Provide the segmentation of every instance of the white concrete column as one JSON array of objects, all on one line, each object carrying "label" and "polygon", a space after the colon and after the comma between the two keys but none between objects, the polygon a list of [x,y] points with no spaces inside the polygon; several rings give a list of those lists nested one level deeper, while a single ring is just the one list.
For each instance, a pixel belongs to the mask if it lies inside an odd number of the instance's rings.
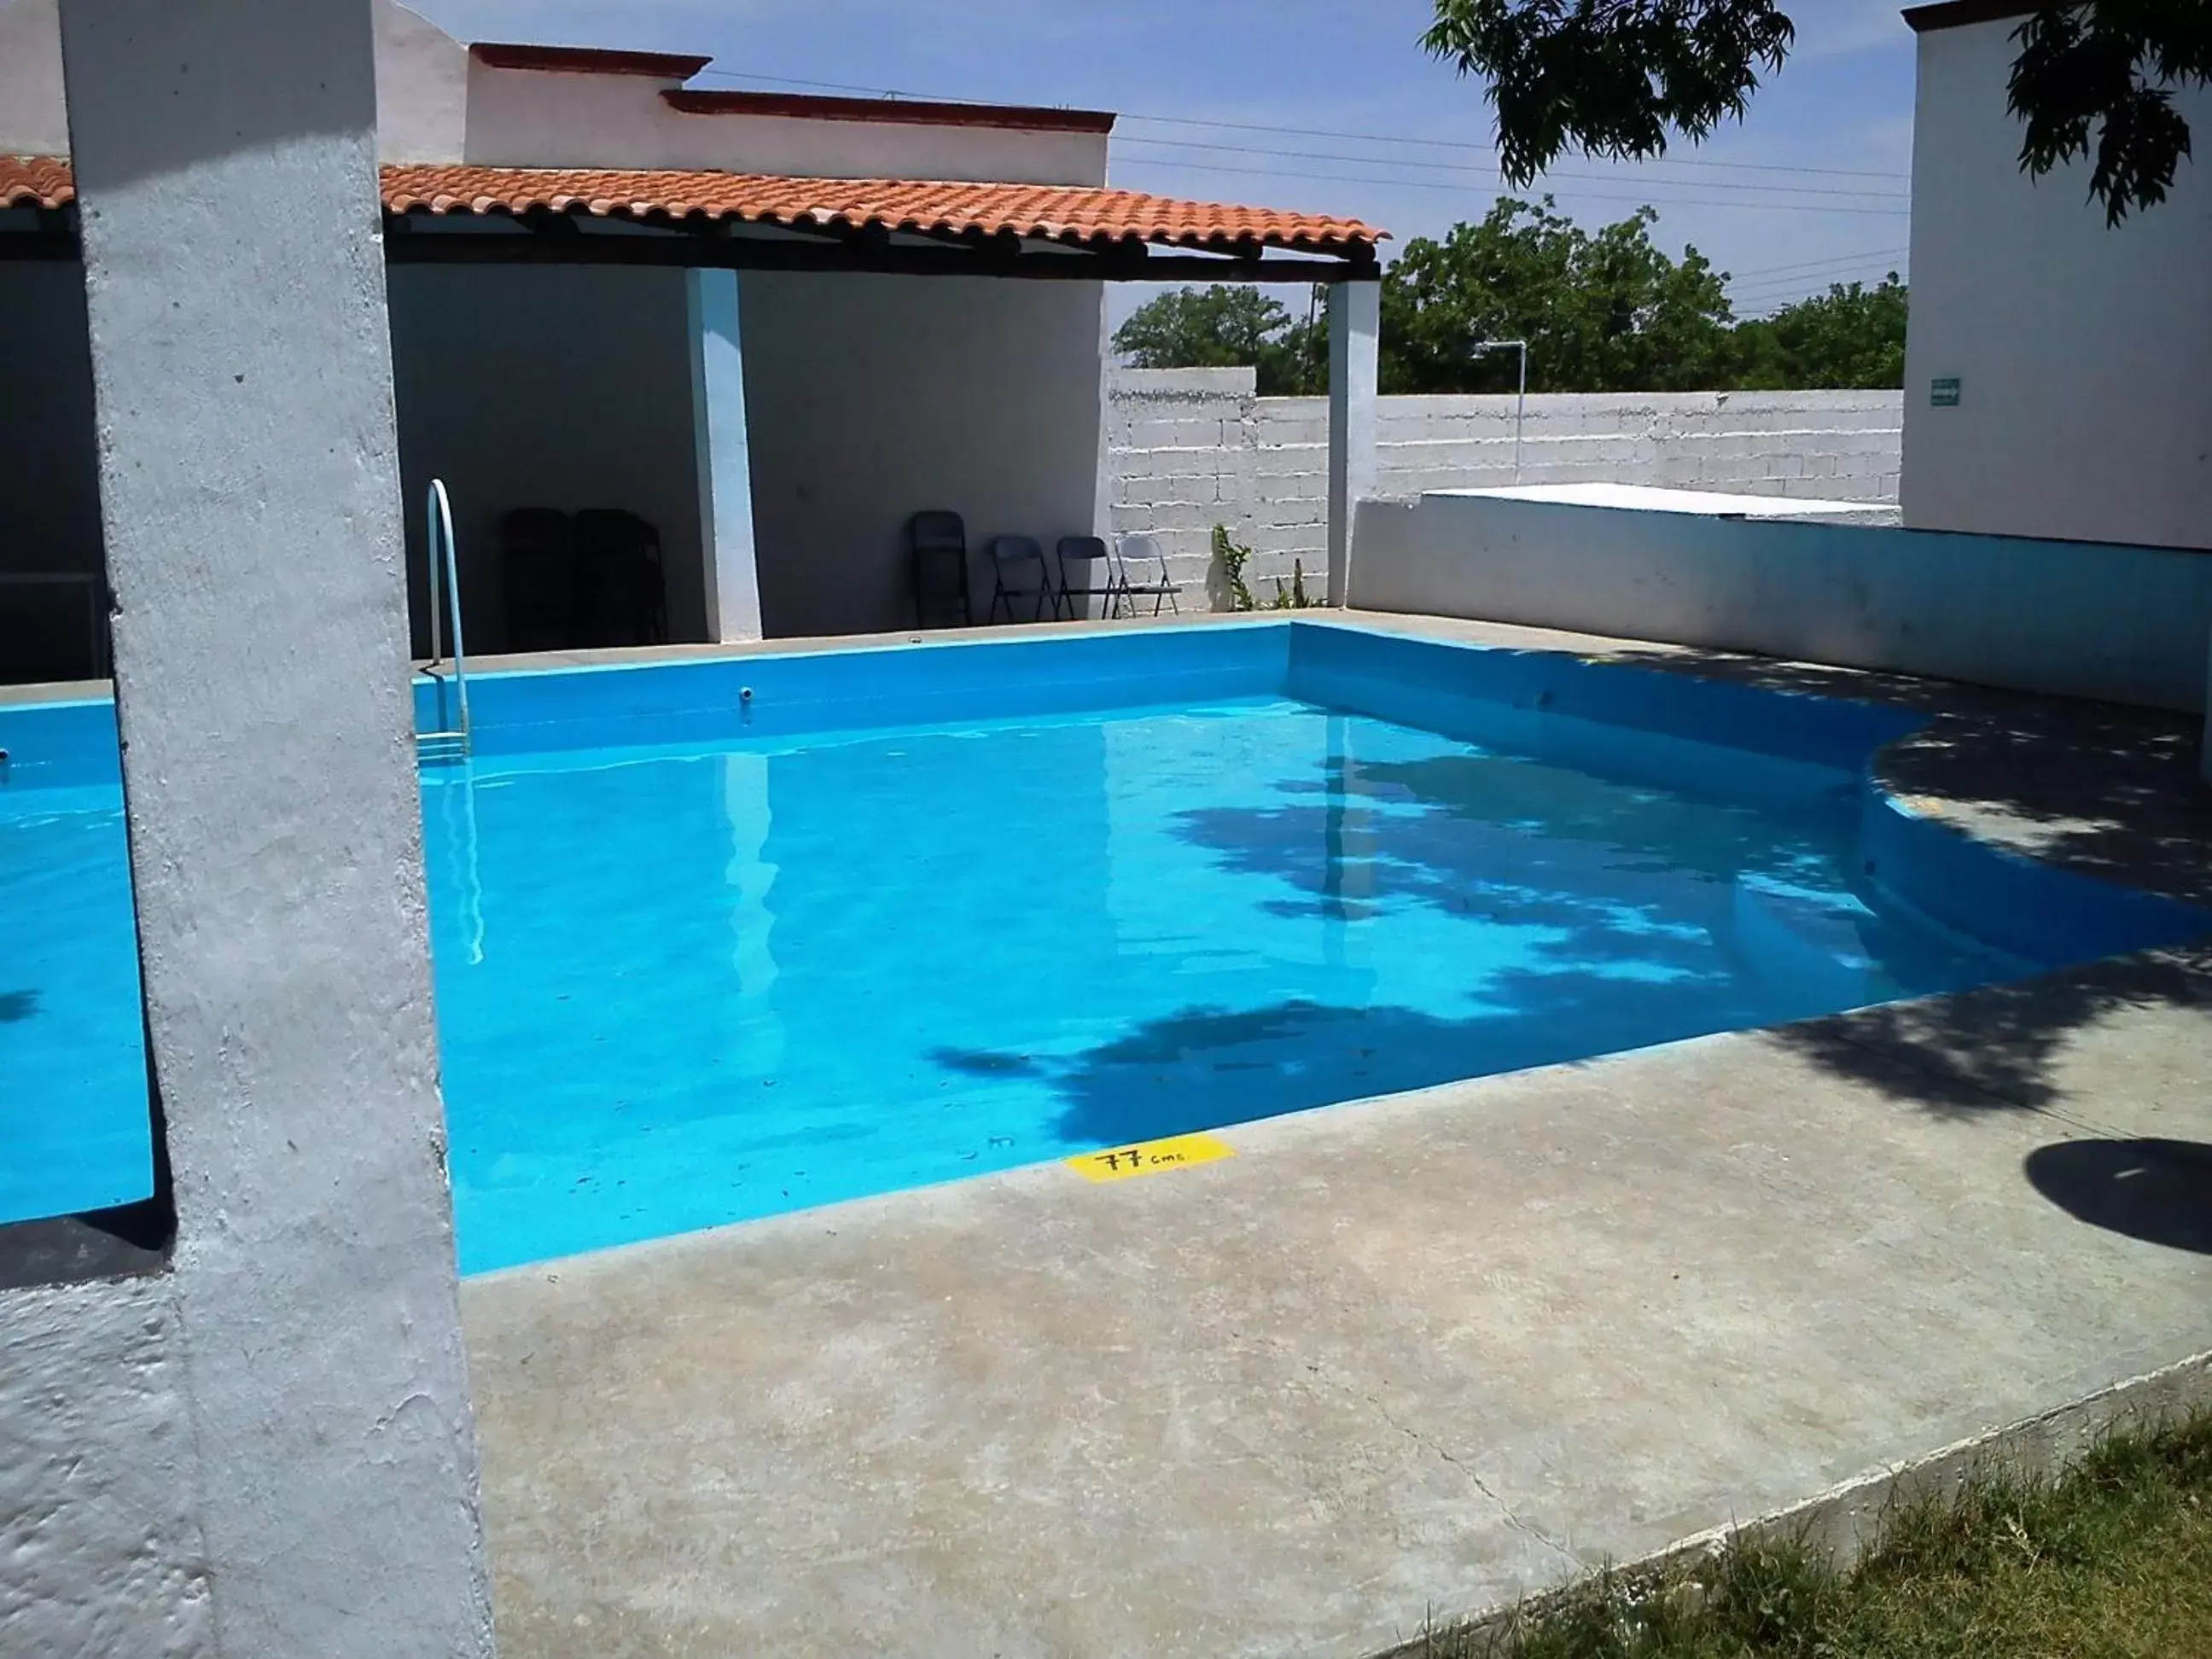
[{"label": "white concrete column", "polygon": [[763,637],[752,508],[737,273],[732,270],[694,268],[685,274],[706,617],[709,638],[717,642],[757,641]]},{"label": "white concrete column", "polygon": [[[132,1515],[115,1561],[75,1540],[95,1503],[72,1467],[68,1575],[114,1598],[82,1649],[6,1587],[16,1561],[0,1562],[0,1650],[468,1659],[491,1653],[489,1606],[461,1336],[426,930],[422,812],[415,769],[392,383],[375,176],[375,96],[369,0],[64,0],[62,39],[82,237],[124,777],[151,1065],[166,1110],[177,1229],[165,1285],[174,1321],[143,1330],[131,1415],[80,1425],[79,1456],[142,1468],[191,1515],[190,1539],[161,1534]],[[84,1320],[113,1289],[82,1287],[70,1316]],[[86,1383],[53,1374],[39,1391],[65,1401]]]},{"label": "white concrete column", "polygon": [[1352,518],[1358,501],[1374,495],[1377,475],[1380,281],[1335,283],[1328,289],[1329,353],[1329,465],[1328,599],[1333,606],[1348,604]]}]

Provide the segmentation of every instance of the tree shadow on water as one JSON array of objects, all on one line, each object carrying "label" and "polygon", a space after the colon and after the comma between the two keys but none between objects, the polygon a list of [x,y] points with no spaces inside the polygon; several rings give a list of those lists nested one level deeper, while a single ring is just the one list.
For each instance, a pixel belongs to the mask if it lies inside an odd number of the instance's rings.
[{"label": "tree shadow on water", "polygon": [[[1557,930],[1539,953],[1562,964],[1649,955],[1662,967],[1689,968],[1697,951],[1672,948],[1642,922],[1697,897],[1684,886],[1724,892],[1738,872],[1826,845],[1816,801],[1796,812],[1735,812],[1508,757],[1451,755],[1398,761],[1329,757],[1315,777],[1283,780],[1269,805],[1185,813],[1177,831],[1237,873],[1273,875],[1298,894],[1267,902],[1272,913],[1356,919],[1387,904],[1425,904],[1482,920]],[[1636,666],[1734,679],[1764,690],[1881,701],[1926,710],[1931,724],[1882,752],[1887,783],[2043,860],[2189,901],[2212,902],[2212,796],[2196,775],[2196,736],[2174,715],[1715,653],[1681,652],[1610,658]],[[2212,1048],[2212,943],[2199,943],[1774,1028],[1770,1039],[1828,1073],[1870,1085],[1889,1098],[1945,1113],[2051,1107],[2076,1091],[2109,1086],[2101,1073],[2068,1073],[2064,1057],[2083,1031],[2130,1014],[2166,1010],[2207,1020],[2203,1042]],[[1838,850],[1855,844],[1856,805]],[[1773,1012],[1744,1024],[1776,1025]]]},{"label": "tree shadow on water", "polygon": [[968,1076],[998,1078],[1018,1073],[1048,1080],[1065,1104],[1059,1131],[1071,1143],[1109,1144],[1146,1140],[1262,1119],[1353,1099],[1421,1088],[1461,1077],[1502,1070],[1493,1020],[1453,1021],[1402,1008],[1355,1009],[1292,1000],[1245,1012],[1195,1006],[1137,1026],[1126,1035],[1066,1060],[1043,1060],[963,1051],[940,1051],[938,1063]]},{"label": "tree shadow on water", "polygon": [[1928,724],[1881,751],[1875,769],[1886,787],[1937,809],[1960,826],[2064,867],[2212,907],[2212,797],[2197,775],[2204,727],[2201,717],[2075,698],[2039,696],[1937,680],[1686,647],[1650,647],[1609,652],[1607,663],[1788,693],[1876,702],[1925,713]]},{"label": "tree shadow on water", "polygon": [[1143,1023],[1113,1040],[1066,1059],[944,1048],[933,1056],[946,1070],[980,1080],[1024,1077],[1047,1083],[1063,1101],[1060,1135],[1078,1144],[1116,1144],[1216,1128],[1350,1101],[1577,1060],[1723,1028],[1730,1022],[1694,984],[1626,981],[1599,1004],[1586,975],[1516,975],[1510,983],[1486,988],[1495,1010],[1455,1018],[1400,1006],[1346,1007],[1294,999],[1247,1011],[1195,1006]]}]

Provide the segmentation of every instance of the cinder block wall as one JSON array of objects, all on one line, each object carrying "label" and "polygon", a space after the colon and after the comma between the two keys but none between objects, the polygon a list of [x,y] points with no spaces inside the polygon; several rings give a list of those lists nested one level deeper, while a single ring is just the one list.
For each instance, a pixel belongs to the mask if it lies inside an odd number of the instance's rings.
[{"label": "cinder block wall", "polygon": [[[1250,368],[1121,372],[1109,386],[1109,440],[1113,529],[1155,532],[1194,594],[1201,592],[1212,525],[1223,523],[1256,550],[1249,572],[1263,600],[1297,559],[1312,576],[1325,566],[1328,441],[1326,398],[1258,398]],[[1543,395],[1528,401],[1521,480],[1529,483],[1604,481],[1859,501],[1897,501],[1903,400],[1897,391]],[[1509,397],[1385,397],[1380,412],[1382,489],[1386,496],[1413,499],[1426,490],[1511,484],[1514,480],[1515,398]]]}]

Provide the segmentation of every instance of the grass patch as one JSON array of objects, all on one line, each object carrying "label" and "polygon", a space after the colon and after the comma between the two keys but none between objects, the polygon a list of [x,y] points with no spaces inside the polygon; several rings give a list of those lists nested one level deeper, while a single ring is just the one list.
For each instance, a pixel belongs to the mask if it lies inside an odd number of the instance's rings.
[{"label": "grass patch", "polygon": [[2115,1437],[2053,1482],[1993,1475],[1971,1482],[1958,1496],[1904,1506],[1890,1518],[1875,1551],[1840,1574],[1802,1546],[1732,1545],[1714,1559],[1655,1576],[1612,1575],[1530,1607],[1504,1632],[1442,1631],[1427,1638],[1423,1659],[2212,1659],[2212,1413],[2159,1434]]}]

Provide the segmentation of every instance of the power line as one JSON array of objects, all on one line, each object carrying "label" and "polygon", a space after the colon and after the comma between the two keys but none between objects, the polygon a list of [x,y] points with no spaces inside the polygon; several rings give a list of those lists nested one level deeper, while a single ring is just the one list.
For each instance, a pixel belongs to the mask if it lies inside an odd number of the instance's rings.
[{"label": "power line", "polygon": [[[1407,158],[1280,149],[1200,142],[1135,137],[1122,141],[1121,148],[1134,145],[1247,155],[1279,156],[1284,159],[1416,168],[1430,172],[1465,173],[1480,172],[1503,178],[1498,169],[1470,163],[1425,161]],[[1656,179],[1653,185],[1783,195],[1806,195],[1909,202],[1909,194],[1881,191],[1723,181]],[[1621,180],[1625,175],[1553,169],[1544,175],[1546,179]]]},{"label": "power line", "polygon": [[[1464,195],[1475,186],[1437,181],[1278,168],[1245,167],[1139,157],[1133,159],[1139,167],[1222,173],[1237,173],[1306,180],[1357,184],[1385,188],[1439,191]],[[1907,206],[1891,209],[1797,203],[1661,198],[1669,206],[1901,217],[1910,216]],[[1626,193],[1596,191],[1577,186],[1561,194],[1601,200],[1651,204],[1656,192],[1649,189]]]},{"label": "power line", "polygon": [[[1409,135],[1376,134],[1334,130],[1308,129],[1189,118],[1132,114],[1125,118],[1135,121],[1242,131],[1275,133],[1297,137],[1333,138],[1449,149],[1496,155],[1497,147],[1465,141],[1439,140]],[[1697,155],[1693,157],[1656,157],[1634,165],[1873,179],[1910,183],[1910,173],[1832,168],[1798,165],[1735,162]]]},{"label": "power line", "polygon": [[[1775,308],[1793,305],[1806,300],[1825,297],[1834,286],[1846,286],[1853,281],[1868,287],[1865,267],[1853,267],[1820,274],[1777,288],[1762,284],[1756,292],[1740,292],[1731,289],[1728,295],[1731,302],[1757,307]],[[1873,285],[1879,288],[1879,278]]]},{"label": "power line", "polygon": [[1731,280],[1776,275],[1832,265],[1840,261],[1872,261],[1901,257],[1910,252],[1908,247],[1898,247],[1830,256],[1784,265],[1759,268],[1731,274]]},{"label": "power line", "polygon": [[[1121,112],[1121,118],[1138,122],[1238,131],[1348,140],[1497,155],[1497,147],[1465,141],[1443,140],[1402,134],[1382,134],[1328,129],[1314,129],[1209,118]],[[1761,172],[1910,182],[1910,173],[1732,161],[1699,156],[1654,159],[1643,166]],[[935,95],[903,89],[709,69],[700,71],[702,76],[849,93],[885,99],[909,98],[932,100]],[[1368,158],[1386,162],[1389,158]]]},{"label": "power line", "polygon": [[1878,282],[1892,273],[1903,276],[1893,261],[1844,263],[1785,277],[1772,277],[1740,285],[1732,280],[1729,284],[1731,292],[1740,297],[1763,292],[1779,292],[1832,279],[1853,276],[1865,277]]},{"label": "power line", "polygon": [[1822,261],[1810,263],[1789,273],[1770,272],[1759,276],[1757,280],[1747,280],[1753,273],[1730,274],[1731,287],[1740,285],[1746,290],[1784,288],[1817,279],[1834,272],[1864,271],[1881,267],[1896,270],[1898,262],[1883,256],[1836,255]]},{"label": "power line", "polygon": [[1846,286],[1851,282],[1879,289],[1881,278],[1875,275],[1869,284],[1869,273],[1863,268],[1852,268],[1820,274],[1792,284],[1747,290],[1729,289],[1729,296],[1733,303],[1756,306],[1780,302],[1792,302],[1802,298],[1826,294],[1833,286]]}]

